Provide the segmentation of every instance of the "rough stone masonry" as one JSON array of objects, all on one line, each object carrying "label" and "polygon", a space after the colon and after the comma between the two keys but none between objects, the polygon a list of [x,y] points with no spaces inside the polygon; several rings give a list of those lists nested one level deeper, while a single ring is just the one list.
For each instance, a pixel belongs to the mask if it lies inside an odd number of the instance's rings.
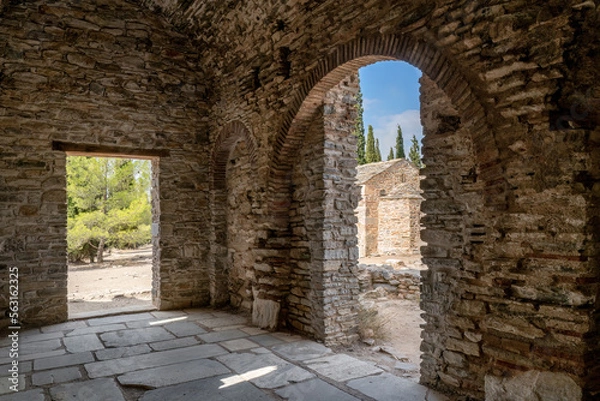
[{"label": "rough stone masonry", "polygon": [[205,0],[0,1],[0,256],[0,311],[8,307],[8,270],[17,266],[20,279],[20,316],[25,327],[67,320],[66,216],[65,161],[72,152],[142,156],[154,159],[154,241],[153,301],[159,309],[231,304],[252,312],[255,325],[295,329],[331,345],[356,339],[356,299],[359,286],[351,272],[357,259],[356,233],[355,142],[351,135],[353,76],[359,67],[382,60],[405,60],[423,71],[421,98],[424,130],[422,184],[423,261],[428,267],[421,280],[425,324],[422,345],[421,382],[433,387],[479,400],[513,399],[516,389],[529,389],[520,399],[594,400],[600,395],[600,210],[600,116],[600,12],[595,0],[515,0],[363,1],[252,0],[244,2]]}]

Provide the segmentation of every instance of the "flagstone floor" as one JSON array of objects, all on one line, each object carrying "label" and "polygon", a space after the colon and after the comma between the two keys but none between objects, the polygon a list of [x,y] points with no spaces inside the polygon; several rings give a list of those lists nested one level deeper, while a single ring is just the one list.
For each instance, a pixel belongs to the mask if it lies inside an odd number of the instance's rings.
[{"label": "flagstone floor", "polygon": [[[446,397],[418,384],[385,371],[372,362],[363,361],[342,353],[336,353],[321,344],[296,335],[280,332],[268,332],[250,326],[245,316],[209,309],[195,309],[180,311],[155,311],[80,320],[19,332],[18,359],[11,358],[11,341],[7,338],[0,340],[0,401],[57,401],[70,400],[93,401],[182,401],[186,400],[247,401],[275,400],[342,401],[367,400],[388,401],[448,401]],[[11,391],[12,363],[18,361],[18,392]]]}]

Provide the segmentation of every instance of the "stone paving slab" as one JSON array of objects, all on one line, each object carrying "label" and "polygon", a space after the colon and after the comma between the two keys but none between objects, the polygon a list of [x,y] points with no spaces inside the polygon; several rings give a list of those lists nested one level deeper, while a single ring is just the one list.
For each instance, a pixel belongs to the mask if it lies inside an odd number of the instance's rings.
[{"label": "stone paving slab", "polygon": [[54,357],[39,359],[34,359],[34,371],[70,366],[82,364],[94,361],[94,358],[91,352],[82,352],[84,353],[68,354]]},{"label": "stone paving slab", "polygon": [[153,311],[149,313],[155,318],[161,320],[165,319],[169,319],[181,317],[187,317],[187,314],[183,311]]},{"label": "stone paving slab", "polygon": [[[26,373],[31,372],[33,363],[32,361],[21,361],[19,358],[18,364],[19,372],[22,373]],[[0,373],[4,376],[7,372],[12,366],[12,364],[6,364],[4,365],[0,365]]]},{"label": "stone paving slab", "polygon": [[138,329],[143,328],[158,327],[162,327],[163,323],[152,324],[150,323],[160,322],[160,320],[134,320],[136,321],[132,321],[124,323],[127,329]]},{"label": "stone paving slab", "polygon": [[219,343],[219,345],[232,352],[249,349],[258,347],[258,344],[244,338],[239,339],[226,341]]},{"label": "stone paving slab", "polygon": [[146,344],[134,345],[136,346],[113,348],[100,350],[95,353],[97,359],[101,361],[105,360],[121,358],[149,353],[153,350]]},{"label": "stone paving slab", "polygon": [[72,367],[50,370],[34,373],[31,378],[33,386],[40,386],[44,385],[53,384],[64,383],[82,378],[81,372],[78,367],[72,365]]},{"label": "stone paving slab", "polygon": [[122,347],[139,344],[153,342],[176,339],[174,336],[161,327],[149,327],[147,328],[120,330],[115,332],[101,333],[100,338],[104,343],[106,347]]},{"label": "stone paving slab", "polygon": [[103,345],[96,334],[86,334],[77,336],[69,337],[65,337],[63,341],[68,352],[73,353],[83,352],[88,351],[95,351],[99,350],[104,349]]},{"label": "stone paving slab", "polygon": [[282,344],[286,342],[270,334],[260,334],[262,335],[258,335],[249,337],[249,339],[265,347],[270,347],[278,344]]},{"label": "stone paving slab", "polygon": [[313,374],[295,365],[293,365],[272,354],[238,353],[232,353],[216,358],[221,362],[240,375],[236,377],[231,378],[232,383],[238,380],[249,381],[261,388],[272,389],[292,383],[303,381],[315,377]]},{"label": "stone paving slab", "polygon": [[249,335],[240,330],[234,329],[232,330],[216,331],[211,333],[203,334],[198,336],[201,340],[208,343],[219,342],[246,337]]},{"label": "stone paving slab", "polygon": [[[62,333],[59,332],[55,333],[43,334],[37,329],[31,329],[19,332],[19,337],[21,341],[25,338],[34,338],[38,336],[42,336],[43,338],[30,340],[31,342],[36,341],[40,341],[48,339],[58,338],[62,337]],[[0,339],[0,349],[8,347],[11,345],[12,341],[7,335],[11,333],[9,331],[6,336],[2,336]],[[43,336],[48,336],[48,338],[44,338]]]},{"label": "stone paving slab", "polygon": [[199,322],[204,326],[213,329],[220,327],[224,327],[228,326],[239,325],[241,324],[244,325],[248,323],[248,319],[246,317],[237,315],[231,315],[206,319],[203,319]]},{"label": "stone paving slab", "polygon": [[349,356],[344,354],[335,354],[332,355],[305,361],[307,367],[332,380],[343,382],[349,380],[376,374],[384,372],[383,370],[376,367],[374,365]]},{"label": "stone paving slab", "polygon": [[[66,350],[63,349],[59,350],[47,352],[37,354],[23,355],[19,355],[19,362],[26,361],[31,361],[39,359],[47,358],[52,357],[64,355],[66,354]],[[8,364],[12,362],[12,358],[7,357],[0,359],[0,364],[5,365],[3,364]]]},{"label": "stone paving slab", "polygon": [[333,353],[331,349],[313,341],[305,340],[291,343],[279,344],[272,347],[270,349],[288,360],[295,361],[302,361],[319,358]]},{"label": "stone paving slab", "polygon": [[285,399],[291,401],[359,401],[359,399],[319,379],[314,379],[307,381],[287,386],[280,389],[276,390],[276,394]]},{"label": "stone paving slab", "polygon": [[169,365],[180,362],[184,362],[197,359],[202,359],[222,355],[228,353],[225,349],[215,344],[204,344],[195,346],[134,356],[85,364],[85,368],[91,378],[110,376],[138,370],[151,368]]},{"label": "stone paving slab", "polygon": [[[8,380],[10,376],[7,371],[3,371],[0,380],[0,395],[7,394],[14,394],[15,392],[11,388],[14,384]],[[25,390],[26,383],[22,375],[17,385],[17,389],[21,392]]]},{"label": "stone paving slab", "polygon": [[148,391],[141,397],[139,401],[197,401],[201,400],[212,401],[272,401],[274,398],[263,392],[251,384],[246,382],[242,382],[229,386],[223,384],[223,381],[230,376],[225,375],[183,383],[181,384]]},{"label": "stone paving slab", "polygon": [[0,401],[45,401],[45,397],[42,389],[35,389],[27,391],[21,391],[14,393],[0,396]]},{"label": "stone paving slab", "polygon": [[179,338],[172,340],[163,341],[151,343],[149,344],[152,349],[156,351],[168,350],[169,349],[180,348],[188,346],[196,345],[200,342],[194,337],[185,337],[183,338]]},{"label": "stone paving slab", "polygon": [[269,332],[265,330],[255,327],[244,327],[240,329],[249,335],[252,336],[263,334],[269,334]]},{"label": "stone paving slab", "polygon": [[284,341],[285,342],[294,342],[298,341],[305,340],[305,338],[299,335],[289,333],[281,332],[274,332],[272,333],[268,333],[272,335],[272,336]]},{"label": "stone paving slab", "polygon": [[[31,342],[23,340],[20,344],[19,355],[25,355],[36,354],[54,351],[58,350],[63,349],[63,345],[60,339],[56,338],[57,339],[53,339],[41,341]],[[4,349],[3,348],[1,355],[5,355],[9,352],[4,353]]]},{"label": "stone paving slab", "polygon": [[157,319],[149,313],[145,312],[146,313],[131,314],[119,315],[97,318],[87,320],[88,326],[97,326],[113,324],[122,323],[126,323],[134,321],[152,321]]},{"label": "stone paving slab", "polygon": [[121,330],[126,328],[125,324],[120,323],[116,324],[109,324],[105,325],[88,327],[76,329],[66,334],[66,337],[76,336],[90,334],[98,334],[113,331]]},{"label": "stone paving slab", "polygon": [[[126,315],[136,313],[145,312],[149,312],[157,309],[149,304],[141,304],[139,305],[134,305],[112,308],[110,310],[110,315]],[[69,317],[74,320],[94,319],[104,315],[105,313],[101,311],[89,311],[87,312],[77,312],[69,313]]]},{"label": "stone paving slab", "polygon": [[119,384],[126,386],[138,386],[146,388],[158,388],[224,374],[230,373],[230,370],[220,363],[216,361],[207,359],[201,359],[180,363],[176,363],[171,365],[131,372],[125,374],[118,377]]},{"label": "stone paving slab", "polygon": [[64,336],[64,332],[59,331],[47,333],[43,333],[34,331],[28,331],[30,330],[24,332],[19,335],[21,341],[25,343],[26,342],[35,342],[61,338]]},{"label": "stone paving slab", "polygon": [[212,310],[196,309],[184,309],[183,311],[187,316],[189,321],[198,321],[204,319],[208,319],[217,317],[211,312],[213,312]]},{"label": "stone paving slab", "polygon": [[178,337],[184,337],[198,335],[207,333],[207,331],[200,327],[196,324],[192,322],[186,321],[176,322],[167,324],[162,326],[167,330],[173,334]]},{"label": "stone paving slab", "polygon": [[75,400],[96,401],[125,401],[123,394],[114,380],[114,379],[103,378],[82,382],[78,382],[61,385],[50,389],[50,393],[53,401],[71,401]]},{"label": "stone paving slab", "polygon": [[376,376],[371,376],[349,381],[347,385],[378,401],[397,401],[400,399],[403,401],[447,401],[449,399],[438,394],[433,394],[434,392],[426,387],[408,380],[386,373]]},{"label": "stone paving slab", "polygon": [[76,329],[81,328],[87,327],[86,322],[84,321],[71,321],[63,323],[47,326],[45,326],[40,329],[43,333],[62,332]]}]

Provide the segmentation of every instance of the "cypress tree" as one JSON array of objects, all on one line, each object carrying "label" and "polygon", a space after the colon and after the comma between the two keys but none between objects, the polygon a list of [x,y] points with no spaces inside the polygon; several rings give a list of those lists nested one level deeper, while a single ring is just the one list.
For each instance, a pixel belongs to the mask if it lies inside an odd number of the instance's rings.
[{"label": "cypress tree", "polygon": [[363,115],[364,111],[363,104],[363,97],[362,92],[359,87],[359,90],[356,96],[356,102],[355,106],[356,110],[356,117],[354,129],[354,134],[357,138],[357,160],[359,165],[367,164],[365,150],[365,135]]},{"label": "cypress tree", "polygon": [[415,135],[414,134],[411,140],[411,147],[409,151],[409,160],[419,168],[422,168],[421,155],[420,151],[420,147]]},{"label": "cypress tree", "polygon": [[373,131],[373,127],[370,125],[368,125],[368,130],[366,142],[366,151],[365,155],[366,163],[372,163],[376,161],[377,157],[375,146],[375,140]]},{"label": "cypress tree", "polygon": [[377,138],[375,141],[376,160],[376,162],[381,162],[382,160],[382,158],[379,144],[379,140]]},{"label": "cypress tree", "polygon": [[394,158],[394,151],[392,147],[390,149],[390,153],[388,154],[387,161],[393,160]]},{"label": "cypress tree", "polygon": [[404,148],[403,139],[403,135],[402,130],[400,125],[398,123],[397,128],[396,146],[395,144],[396,150],[396,158],[406,158]]}]

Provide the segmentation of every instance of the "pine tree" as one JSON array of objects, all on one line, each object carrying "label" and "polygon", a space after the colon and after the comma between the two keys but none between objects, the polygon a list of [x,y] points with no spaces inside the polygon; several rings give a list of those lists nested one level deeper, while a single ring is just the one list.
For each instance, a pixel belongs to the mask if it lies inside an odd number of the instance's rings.
[{"label": "pine tree", "polygon": [[403,135],[402,130],[400,125],[398,123],[397,127],[396,148],[396,158],[406,158],[404,148],[403,139]]},{"label": "pine tree", "polygon": [[364,111],[363,104],[363,97],[362,92],[359,87],[359,90],[356,96],[356,102],[355,106],[356,110],[356,117],[354,129],[354,134],[357,138],[357,160],[359,165],[367,164],[365,152],[365,135],[363,115]]},{"label": "pine tree", "polygon": [[365,155],[366,163],[372,163],[377,161],[377,155],[375,147],[375,140],[373,131],[373,127],[369,124],[366,142],[366,153]]},{"label": "pine tree", "polygon": [[409,151],[409,160],[419,168],[422,168],[421,155],[420,151],[420,147],[415,135],[414,134],[411,140],[411,147]]},{"label": "pine tree", "polygon": [[67,159],[67,247],[69,260],[76,261],[88,257],[92,263],[96,256],[101,263],[105,246],[113,246],[119,248],[140,246],[151,241],[151,206],[149,197],[151,169],[149,161],[73,156]]},{"label": "pine tree", "polygon": [[390,149],[390,153],[388,154],[387,161],[393,160],[394,158],[394,152],[392,146]]},{"label": "pine tree", "polygon": [[375,141],[376,160],[376,162],[380,162],[382,161],[382,157],[379,144],[379,140],[377,138]]}]

